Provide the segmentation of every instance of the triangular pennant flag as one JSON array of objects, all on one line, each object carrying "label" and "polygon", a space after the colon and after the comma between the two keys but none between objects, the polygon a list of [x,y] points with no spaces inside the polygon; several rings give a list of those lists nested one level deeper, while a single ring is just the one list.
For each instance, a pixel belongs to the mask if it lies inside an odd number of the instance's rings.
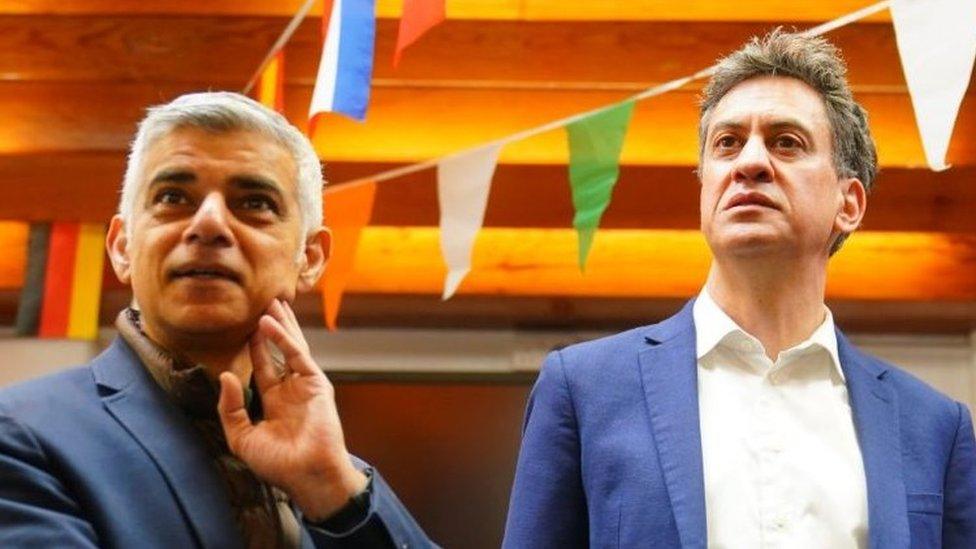
[{"label": "triangular pennant flag", "polygon": [[575,213],[573,223],[578,235],[579,262],[580,270],[584,269],[594,235],[598,227],[603,213],[609,204],[614,186],[619,176],[619,158],[634,106],[634,101],[628,100],[601,110],[592,115],[571,123],[567,127],[570,156],[569,175]]},{"label": "triangular pennant flag", "polygon": [[375,198],[376,182],[369,182],[364,184],[351,185],[326,191],[324,198],[324,219],[332,234],[331,250],[323,283],[323,302],[326,324],[329,329],[334,331],[337,326],[336,322],[341,303],[343,293],[353,266],[362,228],[369,223]]},{"label": "triangular pennant flag", "polygon": [[310,128],[314,128],[315,116],[322,112],[339,112],[360,121],[364,120],[369,99],[372,73],[375,32],[375,8],[373,0],[334,0],[331,11],[326,28],[323,48],[309,112]]},{"label": "triangular pennant flag", "polygon": [[279,50],[260,74],[256,89],[257,93],[256,99],[261,103],[270,108],[280,113],[284,113],[284,50]]},{"label": "triangular pennant flag", "polygon": [[43,299],[45,275],[51,228],[50,223],[35,223],[30,225],[26,270],[18,307],[15,328],[16,334],[20,336],[37,336]]},{"label": "triangular pennant flag", "polygon": [[976,3],[972,0],[892,0],[891,10],[899,53],[912,101],[926,159],[932,170],[945,170],[948,166],[945,159],[956,118],[971,77],[976,53]]},{"label": "triangular pennant flag", "polygon": [[430,29],[445,19],[445,0],[403,0],[403,5],[393,63],[395,68],[398,64],[404,49],[412,44]]},{"label": "triangular pennant flag", "polygon": [[448,269],[442,299],[447,300],[453,295],[470,269],[472,249],[477,234],[482,226],[490,189],[491,181],[502,144],[492,144],[487,146],[455,156],[447,157],[440,161],[437,172],[440,213],[440,241],[443,257]]}]

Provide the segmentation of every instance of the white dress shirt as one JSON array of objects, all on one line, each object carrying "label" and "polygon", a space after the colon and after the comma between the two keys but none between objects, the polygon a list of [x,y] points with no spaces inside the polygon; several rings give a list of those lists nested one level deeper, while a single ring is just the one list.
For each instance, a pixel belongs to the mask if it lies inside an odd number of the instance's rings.
[{"label": "white dress shirt", "polygon": [[693,308],[697,339],[698,387],[704,473],[708,545],[717,548],[842,548],[867,546],[868,517],[865,475],[838,353],[832,315],[826,308],[824,321],[805,341],[780,353],[775,362],[767,357],[760,341],[738,326],[703,289]]}]

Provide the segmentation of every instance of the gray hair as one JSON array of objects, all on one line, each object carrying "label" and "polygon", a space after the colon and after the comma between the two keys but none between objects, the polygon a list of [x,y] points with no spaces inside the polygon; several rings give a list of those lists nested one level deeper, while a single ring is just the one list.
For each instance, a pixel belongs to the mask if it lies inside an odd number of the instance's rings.
[{"label": "gray hair", "polygon": [[[754,37],[740,49],[720,60],[702,95],[699,128],[699,160],[703,156],[709,118],[715,106],[734,86],[748,79],[763,76],[783,76],[796,78],[816,90],[823,99],[833,142],[833,161],[838,177],[857,177],[869,193],[878,171],[876,149],[867,121],[867,113],[854,99],[846,78],[847,68],[838,49],[825,39],[786,32],[779,27],[762,38]],[[848,235],[843,234],[832,244],[831,253],[836,252]]]},{"label": "gray hair", "polygon": [[258,132],[285,148],[293,158],[297,167],[297,188],[304,235],[308,235],[323,224],[322,196],[323,180],[321,163],[309,139],[287,121],[284,116],[245,96],[230,92],[203,92],[183,95],[169,103],[149,108],[147,116],[141,121],[131,147],[121,193],[119,211],[129,232],[132,225],[132,218],[140,184],[139,179],[143,170],[144,158],[149,149],[159,138],[180,127],[193,127],[220,133],[241,130]]}]

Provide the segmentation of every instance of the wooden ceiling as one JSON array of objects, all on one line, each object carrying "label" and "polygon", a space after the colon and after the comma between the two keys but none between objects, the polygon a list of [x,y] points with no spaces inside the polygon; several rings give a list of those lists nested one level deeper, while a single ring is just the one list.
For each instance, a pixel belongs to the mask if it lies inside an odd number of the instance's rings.
[{"label": "wooden ceiling", "polygon": [[[563,303],[553,310],[588,311],[578,322],[627,322],[696,293],[707,265],[708,253],[697,234],[696,100],[700,83],[638,104],[623,152],[621,177],[585,276],[576,270],[563,131],[554,131],[503,149],[472,271],[454,305],[437,303],[443,271],[436,245],[437,205],[432,170],[380,184],[372,227],[367,230],[346,301],[344,324],[369,324],[397,319],[410,325],[445,318],[444,323],[547,324],[536,302]],[[333,184],[431,158],[626,97],[644,88],[703,69],[750,37],[780,24],[805,28],[865,6],[869,2],[850,0],[728,3],[711,0],[681,4],[659,0],[596,3],[591,0],[447,0],[448,19],[407,50],[398,69],[390,67],[400,2],[380,0],[372,100],[365,124],[329,115],[314,139]],[[114,212],[128,143],[145,108],[191,90],[242,88],[301,0],[7,0],[0,7],[0,182],[4,187],[0,220],[105,220]],[[863,228],[833,262],[829,297],[868,328],[947,326],[962,330],[976,326],[976,85],[969,88],[949,151],[950,170],[936,174],[926,169],[887,11],[828,35],[845,52],[856,96],[868,108],[883,168]],[[320,51],[320,17],[307,18],[286,48],[286,115],[303,129]],[[0,317],[10,317],[23,266],[22,239],[12,232],[3,238],[10,253],[0,260]],[[854,307],[863,302],[885,307]]]}]

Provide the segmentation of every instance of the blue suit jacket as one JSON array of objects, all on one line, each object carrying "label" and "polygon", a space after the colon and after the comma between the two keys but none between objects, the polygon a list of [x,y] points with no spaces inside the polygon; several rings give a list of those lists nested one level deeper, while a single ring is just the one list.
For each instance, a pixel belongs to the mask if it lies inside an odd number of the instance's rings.
[{"label": "blue suit jacket", "polygon": [[[0,391],[0,547],[53,547],[226,548],[243,546],[224,485],[196,431],[153,381],[131,349],[119,338],[87,367],[77,368]],[[368,519],[342,537],[308,525],[303,530],[303,547],[375,547],[388,534],[397,547],[428,547],[432,545],[383,480],[375,474],[371,510]]]},{"label": "blue suit jacket", "polygon": [[[678,314],[660,323],[550,353],[530,397],[504,541],[505,548],[636,547],[706,547],[707,541],[701,440],[698,414],[696,341],[691,302]],[[906,373],[858,351],[838,332],[839,355],[846,380],[867,482],[870,545],[876,548],[931,547],[976,548],[976,451],[970,411]]]}]

